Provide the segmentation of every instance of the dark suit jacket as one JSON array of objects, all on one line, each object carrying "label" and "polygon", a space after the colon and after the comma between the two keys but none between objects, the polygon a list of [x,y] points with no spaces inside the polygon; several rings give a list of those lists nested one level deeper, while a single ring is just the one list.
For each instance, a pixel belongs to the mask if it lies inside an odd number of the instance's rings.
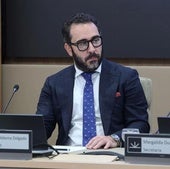
[{"label": "dark suit jacket", "polygon": [[[99,89],[99,102],[102,121],[105,135],[117,134],[117,135],[121,136],[121,129],[129,127],[132,128],[138,128],[140,132],[145,133],[149,132],[148,116],[147,111],[147,102],[136,70],[111,62],[103,58],[100,80]],[[71,123],[72,112],[73,104],[73,90],[75,70],[73,65],[47,78],[40,95],[39,102],[37,108],[37,113],[44,115],[46,129],[48,138],[50,137],[55,127],[58,122],[59,132],[58,138],[56,144],[60,144],[62,145],[66,144]]]}]

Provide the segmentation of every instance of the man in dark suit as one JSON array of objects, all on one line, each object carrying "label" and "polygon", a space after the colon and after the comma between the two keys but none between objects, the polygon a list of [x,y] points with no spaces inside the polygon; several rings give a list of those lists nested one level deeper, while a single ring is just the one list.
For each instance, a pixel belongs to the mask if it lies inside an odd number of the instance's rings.
[{"label": "man in dark suit", "polygon": [[[148,123],[147,102],[136,70],[109,61],[103,58],[102,49],[102,39],[99,25],[94,17],[90,15],[82,13],[79,13],[74,16],[64,23],[62,31],[64,42],[64,47],[68,54],[74,59],[74,64],[47,78],[41,92],[37,109],[37,114],[43,114],[48,138],[50,137],[57,123],[58,125],[58,137],[56,143],[58,145],[82,145],[90,149],[106,148],[116,147],[121,145],[121,133],[123,128],[137,128],[141,133],[145,133],[149,132],[150,127]],[[85,145],[83,145],[83,125],[84,125],[83,118],[83,107],[85,103],[83,101],[83,91],[86,81],[81,73],[85,72],[88,74],[92,74],[92,78],[94,106],[94,112],[95,116],[94,120],[95,126],[95,135],[91,136]]]}]

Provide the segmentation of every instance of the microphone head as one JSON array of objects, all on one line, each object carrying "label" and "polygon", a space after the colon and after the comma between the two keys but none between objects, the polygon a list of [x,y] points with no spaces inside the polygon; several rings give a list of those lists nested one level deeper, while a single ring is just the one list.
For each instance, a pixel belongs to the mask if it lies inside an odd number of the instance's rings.
[{"label": "microphone head", "polygon": [[15,84],[13,88],[13,92],[17,92],[19,88],[19,85],[17,84]]}]

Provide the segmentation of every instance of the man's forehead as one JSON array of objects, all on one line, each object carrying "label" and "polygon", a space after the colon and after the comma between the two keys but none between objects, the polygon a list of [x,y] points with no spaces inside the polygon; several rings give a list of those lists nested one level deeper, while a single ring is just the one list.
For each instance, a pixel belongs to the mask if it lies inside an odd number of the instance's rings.
[{"label": "man's forehead", "polygon": [[94,23],[82,23],[80,24],[72,24],[71,29],[70,27],[70,32],[71,38],[75,40],[84,39],[90,39],[94,36],[99,35],[98,29]]}]

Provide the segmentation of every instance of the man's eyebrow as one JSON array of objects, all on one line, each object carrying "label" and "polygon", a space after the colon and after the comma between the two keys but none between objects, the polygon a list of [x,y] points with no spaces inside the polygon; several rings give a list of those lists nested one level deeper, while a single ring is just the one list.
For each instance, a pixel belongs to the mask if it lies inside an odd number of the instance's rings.
[{"label": "man's eyebrow", "polygon": [[95,36],[91,37],[91,39],[88,39],[90,40],[83,38],[85,39],[81,39],[76,42],[87,41],[92,40],[94,38],[99,36],[101,35],[93,35]]},{"label": "man's eyebrow", "polygon": [[89,40],[86,39],[81,39],[76,42],[87,41]]}]

